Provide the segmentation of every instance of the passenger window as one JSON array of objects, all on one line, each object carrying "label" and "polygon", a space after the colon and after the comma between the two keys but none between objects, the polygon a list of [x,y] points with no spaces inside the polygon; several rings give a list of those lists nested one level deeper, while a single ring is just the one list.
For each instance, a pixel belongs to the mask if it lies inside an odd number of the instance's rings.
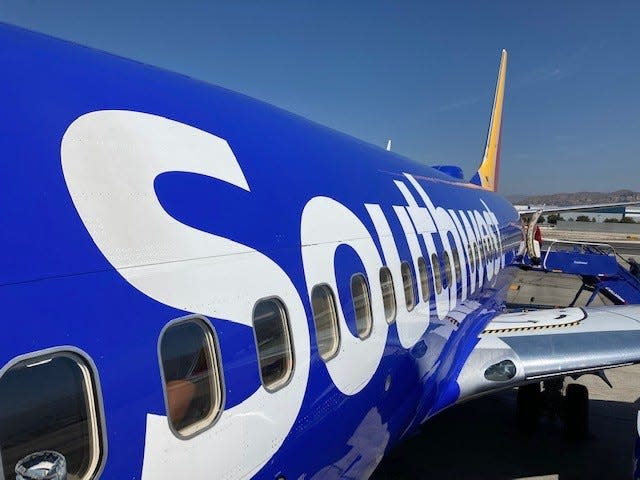
[{"label": "passenger window", "polygon": [[168,325],[162,334],[160,340],[160,357],[166,396],[166,405],[169,423],[176,435],[183,437],[190,437],[210,427],[217,418],[222,409],[223,392],[221,372],[216,341],[211,327],[201,318],[193,317],[183,320],[179,320]]},{"label": "passenger window", "polygon": [[5,479],[14,478],[16,464],[29,455],[36,454],[31,460],[39,463],[50,459],[56,454],[47,454],[46,451],[53,451],[65,458],[69,480],[94,478],[104,460],[104,429],[96,377],[92,367],[81,355],[68,351],[59,351],[54,353],[39,355],[18,362],[8,369],[0,379],[0,452]]},{"label": "passenger window", "polygon": [[453,249],[452,252],[456,277],[456,281],[459,282],[461,281],[461,271],[460,258],[457,249]]},{"label": "passenger window", "polygon": [[412,311],[415,306],[415,297],[413,285],[413,278],[411,268],[408,262],[402,262],[401,267],[401,271],[404,289],[405,295],[406,307],[408,311]]},{"label": "passenger window", "polygon": [[380,280],[385,316],[386,321],[390,324],[395,321],[397,307],[392,275],[390,271],[387,267],[382,267],[380,270]]},{"label": "passenger window", "polygon": [[431,257],[432,268],[434,281],[435,283],[435,288],[438,295],[442,292],[442,280],[439,261],[437,256],[434,252]]},{"label": "passenger window", "polygon": [[426,263],[423,257],[418,257],[418,263],[420,282],[422,295],[424,300],[426,301],[429,299],[430,295],[427,273]]},{"label": "passenger window", "polygon": [[328,285],[317,285],[312,290],[311,297],[311,301],[317,341],[318,351],[322,359],[326,361],[334,357],[338,351],[340,340],[335,299],[331,289]]},{"label": "passenger window", "polygon": [[254,333],[258,352],[262,383],[267,391],[273,392],[283,387],[289,380],[293,371],[293,353],[287,315],[283,304],[275,298],[259,301],[254,309],[253,318]]},{"label": "passenger window", "polygon": [[367,282],[363,274],[355,274],[351,280],[351,291],[352,299],[355,315],[357,331],[359,338],[364,339],[370,335],[372,328],[372,317],[369,290]]},{"label": "passenger window", "polygon": [[447,251],[444,251],[443,254],[444,267],[444,271],[447,283],[447,286],[451,286],[452,276],[451,271],[450,258]]}]

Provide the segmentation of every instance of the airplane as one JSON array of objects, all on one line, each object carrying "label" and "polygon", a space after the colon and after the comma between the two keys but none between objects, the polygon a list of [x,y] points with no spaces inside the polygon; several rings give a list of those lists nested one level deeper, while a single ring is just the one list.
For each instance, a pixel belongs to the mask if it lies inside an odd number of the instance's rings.
[{"label": "airplane", "polygon": [[[0,301],[5,319],[0,345],[0,477],[74,479],[352,479],[369,477],[386,453],[419,430],[422,424],[452,405],[503,389],[520,386],[518,405],[524,421],[533,421],[544,389],[563,379],[640,361],[640,307],[634,305],[510,312],[504,309],[505,296],[518,263],[523,234],[519,213],[497,193],[507,53],[503,50],[483,162],[469,182],[456,166],[431,167],[348,136],[256,100],[201,81],[9,25],[0,25],[0,57],[5,67],[0,81],[3,225]],[[572,409],[567,422],[572,431],[585,433],[588,391],[570,383],[564,400]]]}]

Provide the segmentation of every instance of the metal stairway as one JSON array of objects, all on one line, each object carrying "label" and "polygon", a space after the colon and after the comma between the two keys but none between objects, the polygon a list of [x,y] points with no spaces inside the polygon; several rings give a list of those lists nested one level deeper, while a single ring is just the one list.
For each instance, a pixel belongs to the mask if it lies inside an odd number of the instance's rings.
[{"label": "metal stairway", "polygon": [[[539,265],[529,265],[528,268],[540,269],[544,271],[577,275],[582,278],[583,284],[570,305],[575,303],[585,289],[592,292],[587,304],[588,306],[599,293],[605,296],[615,304],[640,304],[640,281],[618,262],[619,257],[623,262],[627,261],[617,254],[612,246],[606,244],[551,240],[548,247],[542,253]],[[525,255],[523,263],[529,263]]]}]

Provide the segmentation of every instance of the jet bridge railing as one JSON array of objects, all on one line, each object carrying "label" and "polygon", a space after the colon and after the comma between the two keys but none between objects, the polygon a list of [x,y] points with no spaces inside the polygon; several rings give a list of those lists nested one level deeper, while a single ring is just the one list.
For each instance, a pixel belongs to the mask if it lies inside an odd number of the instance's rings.
[{"label": "jet bridge railing", "polygon": [[545,271],[556,271],[570,274],[585,275],[612,275],[617,273],[619,266],[616,259],[618,255],[613,246],[607,243],[581,242],[569,241],[554,239],[547,239],[548,245],[543,256],[542,266]]}]

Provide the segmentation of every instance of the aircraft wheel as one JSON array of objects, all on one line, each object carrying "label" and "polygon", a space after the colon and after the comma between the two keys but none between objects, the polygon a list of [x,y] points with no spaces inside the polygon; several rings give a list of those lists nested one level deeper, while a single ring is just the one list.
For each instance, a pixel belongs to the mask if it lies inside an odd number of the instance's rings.
[{"label": "aircraft wheel", "polygon": [[538,383],[523,385],[518,388],[517,398],[516,417],[517,426],[520,431],[527,434],[532,433],[537,429],[540,417],[541,395],[541,389],[539,381]]},{"label": "aircraft wheel", "polygon": [[587,438],[589,431],[589,405],[588,390],[586,386],[579,384],[569,384],[566,389],[565,416],[565,426],[567,434],[570,438],[577,440],[582,440]]}]

